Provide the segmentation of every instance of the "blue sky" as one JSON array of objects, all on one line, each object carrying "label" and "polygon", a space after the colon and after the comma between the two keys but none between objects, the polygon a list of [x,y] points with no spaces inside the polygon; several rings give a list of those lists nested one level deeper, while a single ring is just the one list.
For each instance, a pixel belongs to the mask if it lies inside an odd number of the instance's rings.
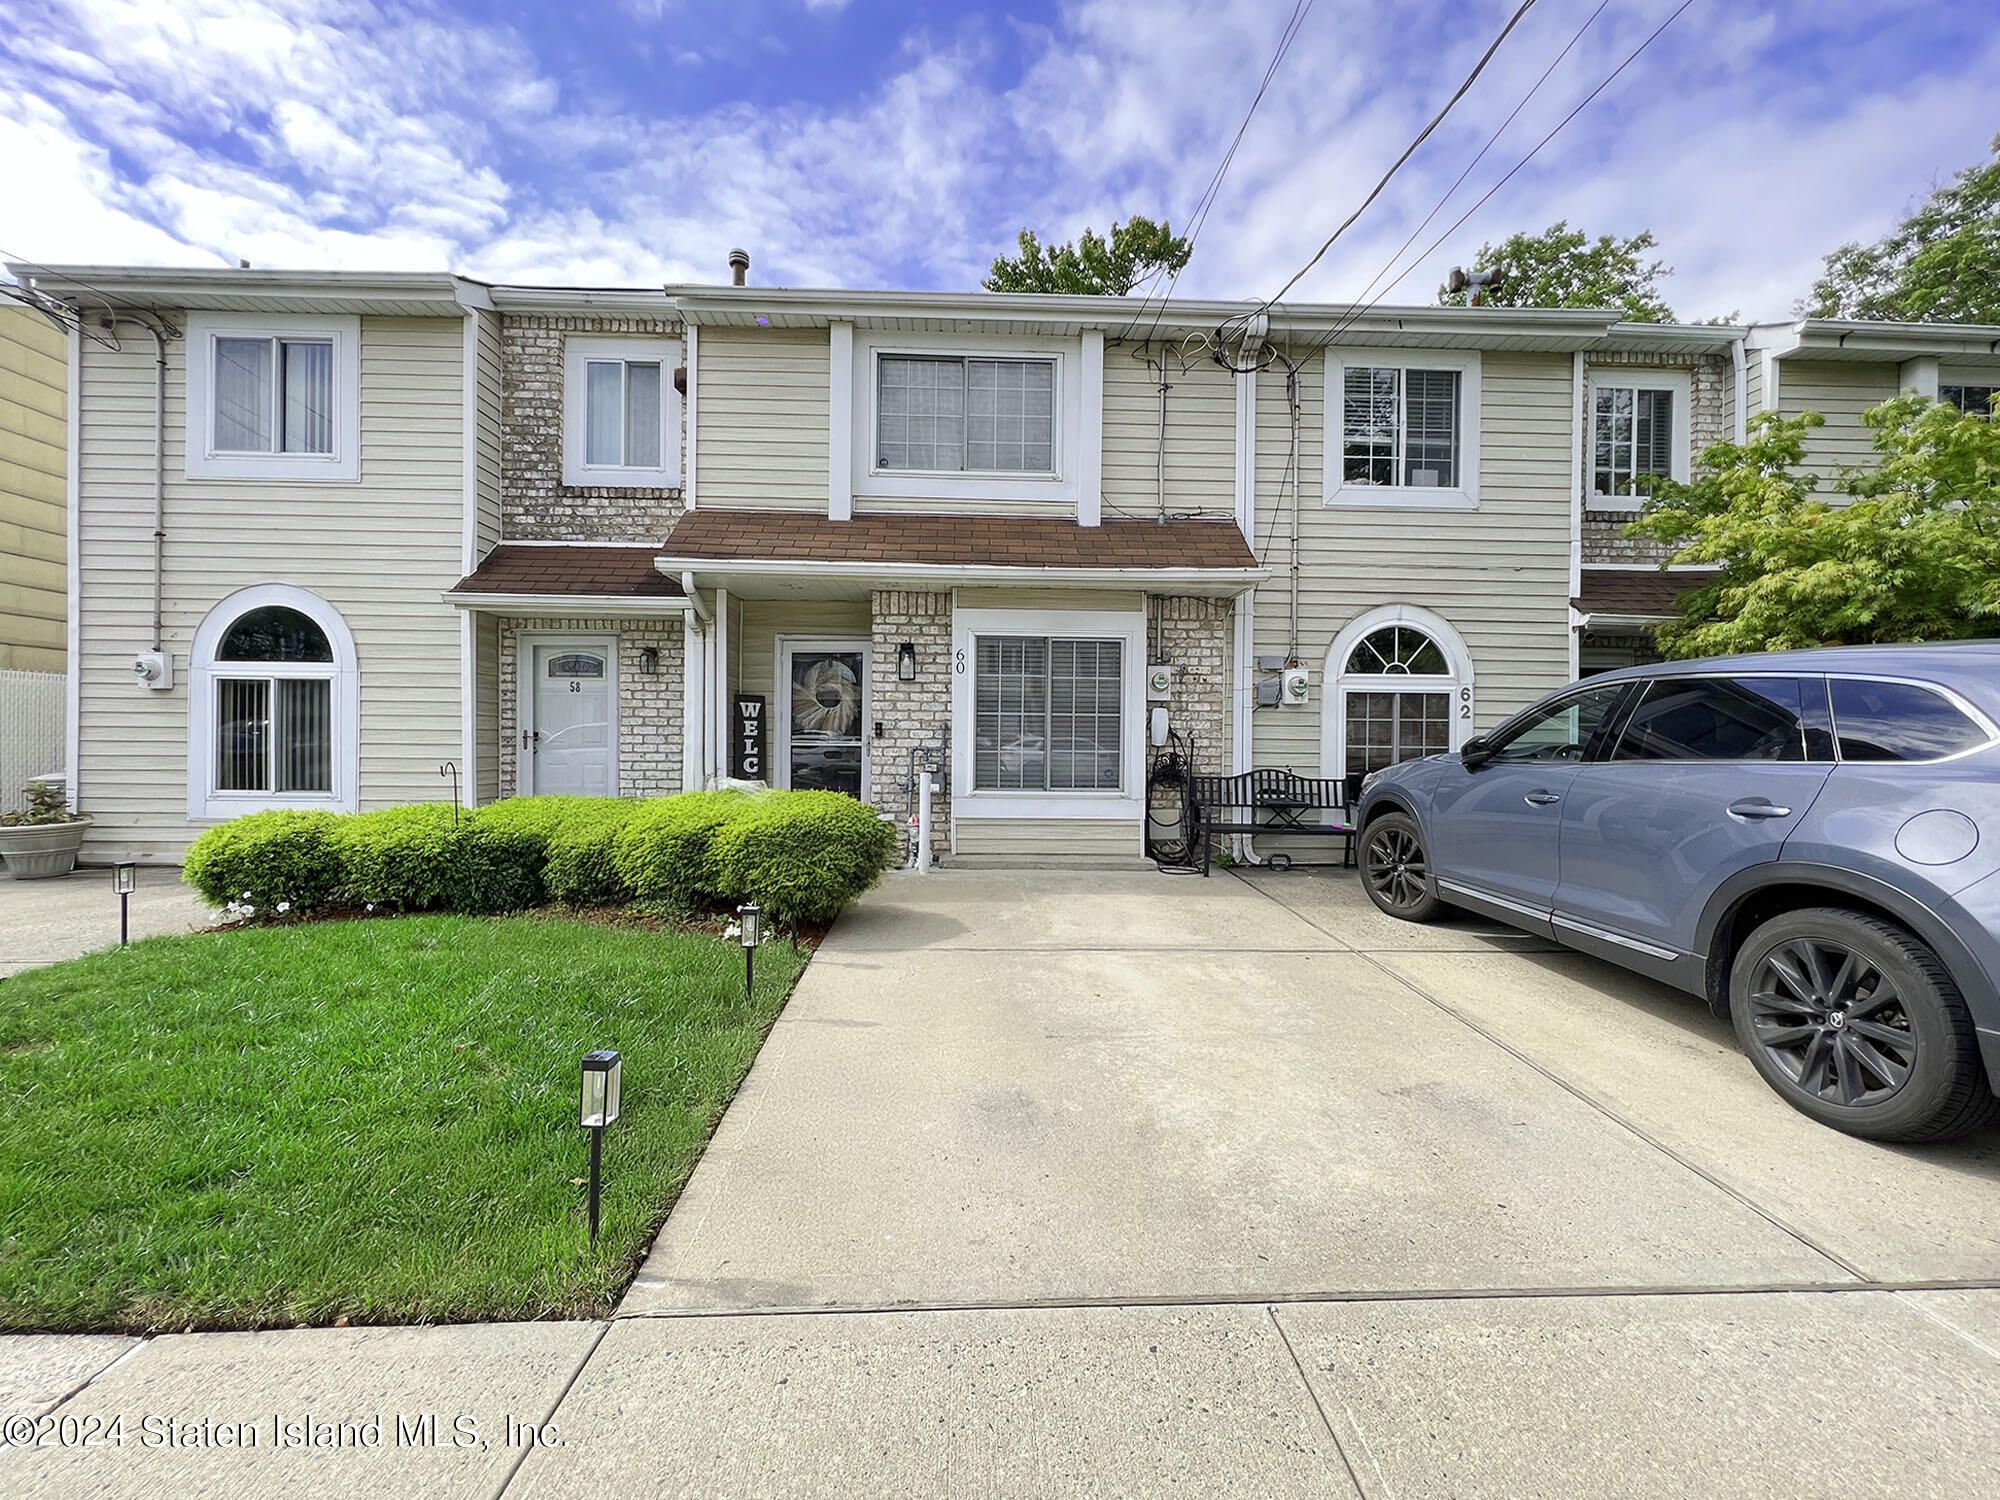
[{"label": "blue sky", "polygon": [[[1013,5],[899,5],[880,0],[574,0],[561,4],[377,0],[9,0],[0,24],[0,249],[35,260],[454,270],[493,278],[603,284],[719,279],[731,244],[752,250],[755,280],[786,284],[968,288],[1023,224],[1058,239],[1139,211],[1184,221],[1253,95],[1293,0],[1045,0]],[[1783,316],[1839,242],[1877,236],[1950,171],[1981,159],[2000,122],[2000,36],[1974,8],[1904,0],[1699,0],[1545,150],[1391,291],[1390,300],[1428,302],[1443,271],[1504,234],[1565,218],[1594,232],[1655,231],[1681,315]],[[1455,0],[1316,0],[1234,163],[1180,291],[1213,296],[1265,296],[1301,264],[1460,80],[1512,5]],[[1368,285],[1588,17],[1598,0],[1539,0],[1472,93],[1295,296],[1341,299]],[[1679,0],[1607,0],[1600,14],[1416,245],[1438,236],[1666,17]]]}]

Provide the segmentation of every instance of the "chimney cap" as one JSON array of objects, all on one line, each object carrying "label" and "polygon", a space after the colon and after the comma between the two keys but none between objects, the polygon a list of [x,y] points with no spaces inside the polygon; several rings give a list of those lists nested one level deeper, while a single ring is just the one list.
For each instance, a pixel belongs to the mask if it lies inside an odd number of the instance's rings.
[{"label": "chimney cap", "polygon": [[751,261],[749,252],[741,247],[730,249],[728,256],[728,263],[731,270],[733,283],[737,285],[745,285]]}]

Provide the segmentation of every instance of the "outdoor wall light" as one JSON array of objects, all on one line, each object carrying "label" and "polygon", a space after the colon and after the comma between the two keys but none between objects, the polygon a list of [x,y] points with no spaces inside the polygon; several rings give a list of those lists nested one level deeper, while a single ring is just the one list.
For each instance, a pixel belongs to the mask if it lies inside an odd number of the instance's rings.
[{"label": "outdoor wall light", "polygon": [[902,682],[913,682],[916,677],[916,654],[913,642],[904,641],[899,645],[897,653],[897,679]]},{"label": "outdoor wall light", "polygon": [[659,675],[660,665],[660,654],[657,647],[648,646],[641,649],[638,654],[638,670],[642,675],[653,676]]},{"label": "outdoor wall light", "polygon": [[754,901],[738,908],[740,939],[745,951],[746,1001],[754,994],[754,953],[763,936],[763,914],[760,907]]},{"label": "outdoor wall light", "polygon": [[621,1101],[622,1065],[619,1053],[614,1050],[597,1050],[584,1055],[581,1061],[580,1098],[580,1121],[591,1133],[588,1216],[590,1241],[594,1245],[598,1237],[601,1195],[601,1153],[603,1128],[619,1118]]},{"label": "outdoor wall light", "polygon": [[129,937],[129,897],[136,889],[136,862],[118,862],[114,867],[114,890],[120,899],[120,945],[126,945]]}]

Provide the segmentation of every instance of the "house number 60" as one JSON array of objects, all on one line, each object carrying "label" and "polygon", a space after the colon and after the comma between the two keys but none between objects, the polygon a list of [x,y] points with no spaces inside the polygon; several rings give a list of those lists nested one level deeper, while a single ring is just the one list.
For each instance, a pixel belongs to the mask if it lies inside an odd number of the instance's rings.
[{"label": "house number 60", "polygon": [[955,649],[954,658],[954,674],[963,674],[966,670],[966,655],[963,648]]}]

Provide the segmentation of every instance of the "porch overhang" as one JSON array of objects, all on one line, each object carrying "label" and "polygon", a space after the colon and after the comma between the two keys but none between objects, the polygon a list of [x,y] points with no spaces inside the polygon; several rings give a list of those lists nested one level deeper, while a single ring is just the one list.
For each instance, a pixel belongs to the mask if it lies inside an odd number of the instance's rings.
[{"label": "porch overhang", "polygon": [[663,576],[652,567],[650,546],[576,545],[557,543],[504,543],[494,548],[474,571],[442,594],[443,601],[459,609],[520,617],[600,619],[683,614],[691,605],[676,579]]}]

